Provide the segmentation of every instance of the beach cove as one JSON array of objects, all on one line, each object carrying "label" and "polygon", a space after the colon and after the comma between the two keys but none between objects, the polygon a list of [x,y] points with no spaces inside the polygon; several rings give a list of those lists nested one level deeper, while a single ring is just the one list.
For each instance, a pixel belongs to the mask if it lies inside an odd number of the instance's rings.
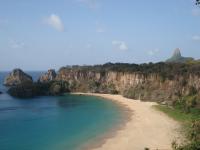
[{"label": "beach cove", "polygon": [[142,102],[138,100],[134,100],[123,97],[120,95],[103,94],[83,93],[75,93],[73,94],[84,95],[95,96],[100,97],[120,103],[128,109],[132,111],[130,118],[125,125],[109,137],[109,135],[99,147],[93,147],[88,149],[97,150],[144,150],[144,148],[156,149],[163,150],[170,150],[172,141],[181,139],[180,130],[180,124],[174,120],[170,118],[165,114],[154,109],[152,106],[157,104],[153,102]]}]

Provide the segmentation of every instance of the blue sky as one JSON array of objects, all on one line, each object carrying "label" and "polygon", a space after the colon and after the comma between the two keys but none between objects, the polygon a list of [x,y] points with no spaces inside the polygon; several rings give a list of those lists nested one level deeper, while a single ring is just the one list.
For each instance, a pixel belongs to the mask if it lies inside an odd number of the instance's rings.
[{"label": "blue sky", "polygon": [[108,62],[123,62],[134,63],[155,62],[162,61],[170,57],[175,48],[180,48],[183,56],[189,56],[200,59],[200,7],[194,6],[194,0],[153,0],[149,1],[133,0],[42,0],[0,0],[0,70],[10,70],[17,67],[26,70],[46,70],[50,68],[58,69],[62,66],[69,65],[100,64]]}]

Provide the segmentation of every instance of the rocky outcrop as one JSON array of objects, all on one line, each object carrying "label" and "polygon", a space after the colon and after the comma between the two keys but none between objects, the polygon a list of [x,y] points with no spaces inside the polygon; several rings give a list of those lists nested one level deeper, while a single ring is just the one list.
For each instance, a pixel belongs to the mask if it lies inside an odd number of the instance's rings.
[{"label": "rocky outcrop", "polygon": [[178,48],[174,50],[172,57],[166,60],[166,62],[170,63],[173,62],[180,63],[184,63],[188,61],[192,61],[195,59],[191,57],[184,57],[182,56],[179,48]]},{"label": "rocky outcrop", "polygon": [[40,77],[38,80],[38,82],[42,83],[46,83],[52,81],[56,78],[56,74],[55,70],[51,69],[49,70],[47,70],[49,71],[41,76]]},{"label": "rocky outcrop", "polygon": [[4,85],[9,86],[14,86],[25,83],[33,83],[32,77],[25,73],[20,69],[14,69],[5,79],[4,81]]}]

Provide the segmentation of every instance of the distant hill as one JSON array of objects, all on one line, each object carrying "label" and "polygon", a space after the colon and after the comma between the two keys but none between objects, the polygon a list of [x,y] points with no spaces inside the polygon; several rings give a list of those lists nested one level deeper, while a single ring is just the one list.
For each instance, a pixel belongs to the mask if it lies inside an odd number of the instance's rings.
[{"label": "distant hill", "polygon": [[166,62],[175,62],[184,63],[189,61],[193,61],[195,59],[191,57],[184,57],[182,56],[179,48],[178,48],[176,49],[175,49],[173,54],[171,58],[167,59]]}]

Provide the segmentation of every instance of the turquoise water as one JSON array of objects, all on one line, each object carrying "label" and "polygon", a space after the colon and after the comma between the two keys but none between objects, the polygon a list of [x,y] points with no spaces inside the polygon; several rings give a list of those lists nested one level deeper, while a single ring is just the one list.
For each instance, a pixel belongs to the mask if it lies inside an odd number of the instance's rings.
[{"label": "turquoise water", "polygon": [[[122,111],[120,106],[116,104],[111,101],[106,100],[97,97],[73,95],[67,94],[63,96],[51,97],[40,97],[27,100],[22,100],[13,98],[5,93],[0,96],[0,150],[15,150],[13,149],[21,150],[79,150],[83,144],[95,142],[95,139],[104,134],[111,129],[112,129],[114,124],[118,124],[122,119]],[[1,85],[0,88],[1,91],[5,91],[7,89]],[[3,74],[1,72],[0,77],[1,84],[2,82]]]}]

